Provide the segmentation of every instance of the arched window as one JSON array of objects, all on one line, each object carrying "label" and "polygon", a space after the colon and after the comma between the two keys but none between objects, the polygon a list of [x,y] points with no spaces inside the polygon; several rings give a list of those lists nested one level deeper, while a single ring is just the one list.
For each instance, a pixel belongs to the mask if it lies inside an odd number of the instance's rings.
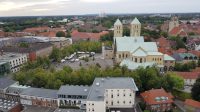
[{"label": "arched window", "polygon": [[155,60],[156,62],[156,57]]},{"label": "arched window", "polygon": [[144,62],[146,62],[146,58],[145,57]]},{"label": "arched window", "polygon": [[124,57],[124,52],[123,54],[123,59]]},{"label": "arched window", "polygon": [[151,60],[154,61],[154,58]]},{"label": "arched window", "polygon": [[140,63],[142,63],[142,58],[140,58]]},{"label": "arched window", "polygon": [[160,60],[161,62],[161,57]]},{"label": "arched window", "polygon": [[133,62],[133,58],[132,56],[132,60]]},{"label": "arched window", "polygon": [[157,61],[159,61],[159,58],[157,58]]},{"label": "arched window", "polygon": [[137,63],[137,58],[135,58],[135,62]]},{"label": "arched window", "polygon": [[119,54],[119,59],[121,59],[121,54]]},{"label": "arched window", "polygon": [[126,58],[128,58],[128,54],[126,54]]}]

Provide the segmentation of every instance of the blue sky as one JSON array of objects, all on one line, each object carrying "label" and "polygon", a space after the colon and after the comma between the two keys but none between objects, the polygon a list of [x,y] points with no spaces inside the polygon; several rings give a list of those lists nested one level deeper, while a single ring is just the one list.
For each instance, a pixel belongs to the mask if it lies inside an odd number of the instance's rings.
[{"label": "blue sky", "polygon": [[195,12],[199,12],[200,10],[199,3],[200,5],[200,0],[0,0],[0,15],[1,17],[6,16],[35,16],[56,15],[72,15],[93,14],[97,14],[103,11],[107,13],[174,13]]}]

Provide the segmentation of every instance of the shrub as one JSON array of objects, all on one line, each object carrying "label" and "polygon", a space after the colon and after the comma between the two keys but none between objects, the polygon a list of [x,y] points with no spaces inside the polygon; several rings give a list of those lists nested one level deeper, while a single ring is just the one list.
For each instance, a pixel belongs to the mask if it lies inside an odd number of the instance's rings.
[{"label": "shrub", "polygon": [[142,111],[144,111],[146,108],[146,104],[142,102],[139,102],[139,105]]}]

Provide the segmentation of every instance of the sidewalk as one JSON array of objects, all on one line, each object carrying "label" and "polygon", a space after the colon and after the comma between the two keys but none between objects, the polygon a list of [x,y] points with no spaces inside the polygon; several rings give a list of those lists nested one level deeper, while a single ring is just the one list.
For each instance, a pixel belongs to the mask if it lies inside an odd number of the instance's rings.
[{"label": "sidewalk", "polygon": [[184,102],[179,100],[176,100],[175,98],[174,103],[174,104],[184,112],[186,111],[184,107]]}]

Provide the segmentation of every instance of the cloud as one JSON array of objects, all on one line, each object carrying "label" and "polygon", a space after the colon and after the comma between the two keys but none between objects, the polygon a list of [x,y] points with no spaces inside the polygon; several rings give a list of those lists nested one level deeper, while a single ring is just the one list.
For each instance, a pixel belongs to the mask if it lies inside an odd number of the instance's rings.
[{"label": "cloud", "polygon": [[101,3],[106,2],[116,2],[118,0],[82,0],[80,1],[87,2],[91,2],[89,3],[94,2],[103,2]]},{"label": "cloud", "polygon": [[29,11],[43,11],[54,10],[52,9],[34,9],[32,10]]},{"label": "cloud", "polygon": [[21,2],[15,2],[17,3],[13,2],[0,2],[0,7],[1,5],[0,10],[1,11],[7,11],[16,9],[20,9],[25,7],[37,5],[44,4],[54,4],[60,2],[64,2],[69,1],[71,0],[47,0],[49,1],[43,0],[44,1],[40,0],[42,1],[36,0],[34,1],[36,2],[23,2],[23,4],[21,0]]}]

